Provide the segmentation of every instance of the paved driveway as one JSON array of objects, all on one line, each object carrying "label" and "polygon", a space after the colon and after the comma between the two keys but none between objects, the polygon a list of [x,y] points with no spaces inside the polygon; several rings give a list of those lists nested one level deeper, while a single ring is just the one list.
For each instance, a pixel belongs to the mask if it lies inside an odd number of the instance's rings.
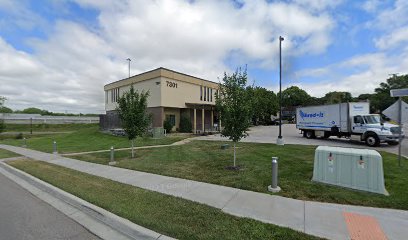
[{"label": "paved driveway", "polygon": [[[364,148],[368,148],[364,142],[354,141],[347,139],[343,138],[331,137],[328,139],[307,139],[303,137],[299,130],[297,130],[295,124],[283,124],[282,127],[282,134],[286,145],[287,144],[317,145],[336,146],[343,147]],[[258,126],[250,128],[248,137],[242,140],[244,142],[272,143],[276,143],[276,140],[278,135],[279,127],[277,126]],[[373,148],[378,150],[385,151],[393,153],[398,153],[398,146],[391,146],[383,142],[380,147]],[[204,140],[227,140],[218,134],[216,135],[198,137],[197,139]],[[403,155],[408,156],[408,140],[403,141],[402,150]],[[408,126],[403,127],[405,132],[408,132]]]},{"label": "paved driveway", "polygon": [[33,240],[37,239],[46,240],[62,239],[79,240],[85,240],[100,239],[83,227],[54,208],[39,199],[0,173],[0,239],[16,239]]}]

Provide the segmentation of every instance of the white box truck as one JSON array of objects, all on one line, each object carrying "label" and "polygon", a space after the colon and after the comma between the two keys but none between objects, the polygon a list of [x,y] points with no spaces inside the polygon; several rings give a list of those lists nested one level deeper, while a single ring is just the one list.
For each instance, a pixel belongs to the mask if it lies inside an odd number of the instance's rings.
[{"label": "white box truck", "polygon": [[360,140],[365,142],[368,146],[377,146],[382,142],[386,142],[391,145],[397,145],[399,137],[399,126],[387,123],[382,123],[380,115],[369,113],[369,102],[356,102],[354,103],[344,103],[328,105],[301,107],[297,108],[296,113],[296,128],[302,131],[304,137],[309,138],[313,138],[317,137],[326,138],[333,136],[350,138],[353,134]]}]

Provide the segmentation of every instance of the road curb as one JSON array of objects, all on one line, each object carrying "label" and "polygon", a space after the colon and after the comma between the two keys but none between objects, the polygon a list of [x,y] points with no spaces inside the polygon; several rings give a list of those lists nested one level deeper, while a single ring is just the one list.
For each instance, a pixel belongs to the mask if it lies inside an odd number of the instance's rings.
[{"label": "road curb", "polygon": [[108,211],[83,200],[54,186],[32,176],[3,162],[0,162],[0,173],[3,173],[7,177],[37,197],[51,205],[72,219],[80,224],[94,234],[103,239],[161,239],[174,239],[135,224]]}]

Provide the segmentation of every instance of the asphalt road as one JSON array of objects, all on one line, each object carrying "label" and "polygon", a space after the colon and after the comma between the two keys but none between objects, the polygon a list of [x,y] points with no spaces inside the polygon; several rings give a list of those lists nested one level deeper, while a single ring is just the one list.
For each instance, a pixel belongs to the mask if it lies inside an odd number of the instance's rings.
[{"label": "asphalt road", "polygon": [[[285,144],[317,145],[334,146],[344,147],[361,148],[369,148],[364,142],[356,141],[352,141],[348,139],[344,138],[331,137],[328,139],[308,139],[304,138],[298,129],[296,129],[296,124],[283,124],[282,127],[282,135],[284,139]],[[279,126],[258,126],[250,128],[248,137],[243,139],[242,142],[276,143],[277,138],[279,133]],[[372,148],[381,151],[385,151],[393,153],[398,153],[398,146],[391,146],[385,143],[384,143],[379,146],[380,147]],[[214,135],[202,137],[198,137],[197,139],[208,140],[225,140],[227,139],[222,137],[218,134]],[[402,143],[402,154],[408,157],[408,136]],[[405,134],[408,133],[408,123],[404,127]]]},{"label": "asphalt road", "polygon": [[99,239],[80,225],[57,210],[34,196],[0,173],[0,240],[21,240],[19,239],[29,240],[33,239],[50,240],[60,239],[79,240]]}]

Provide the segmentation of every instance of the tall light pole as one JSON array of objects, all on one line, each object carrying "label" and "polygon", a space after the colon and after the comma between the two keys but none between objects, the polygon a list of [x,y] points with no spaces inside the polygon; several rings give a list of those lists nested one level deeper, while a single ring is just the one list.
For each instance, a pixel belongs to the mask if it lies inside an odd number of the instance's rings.
[{"label": "tall light pole", "polygon": [[280,63],[279,72],[280,76],[279,80],[279,84],[280,102],[279,100],[280,106],[279,125],[279,135],[277,139],[277,145],[284,145],[284,141],[282,135],[282,98],[283,100],[282,93],[282,60],[281,47],[282,41],[285,39],[281,36],[279,36],[279,65]]},{"label": "tall light pole", "polygon": [[129,74],[128,75],[130,79],[130,65],[131,59],[129,58],[125,60],[129,61],[128,62],[128,72]]}]

